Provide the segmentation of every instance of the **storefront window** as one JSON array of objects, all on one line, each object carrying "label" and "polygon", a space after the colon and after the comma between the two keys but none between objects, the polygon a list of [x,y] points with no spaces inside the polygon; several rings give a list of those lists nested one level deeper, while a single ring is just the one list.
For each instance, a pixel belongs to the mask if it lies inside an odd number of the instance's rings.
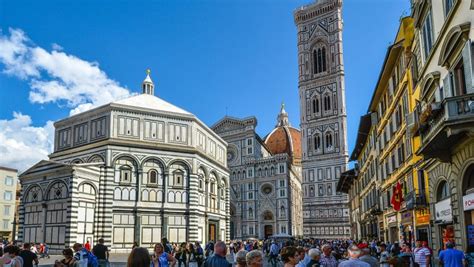
[{"label": "storefront window", "polygon": [[447,225],[444,225],[440,226],[441,233],[442,237],[442,245],[443,249],[446,249],[446,243],[450,242],[454,243],[455,242],[454,235],[454,226],[451,224]]}]

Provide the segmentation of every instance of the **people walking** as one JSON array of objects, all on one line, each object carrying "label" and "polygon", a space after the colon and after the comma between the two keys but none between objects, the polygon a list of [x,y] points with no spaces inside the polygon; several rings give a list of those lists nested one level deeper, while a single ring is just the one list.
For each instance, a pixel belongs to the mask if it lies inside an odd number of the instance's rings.
[{"label": "people walking", "polygon": [[170,254],[166,252],[165,251],[165,246],[161,243],[157,243],[154,247],[154,253],[151,258],[153,267],[174,267],[176,263],[176,259]]},{"label": "people walking", "polygon": [[97,258],[98,259],[99,267],[106,267],[108,263],[109,257],[109,252],[107,246],[104,245],[105,242],[103,238],[101,238],[98,240],[98,244],[97,244],[93,247],[92,252]]},{"label": "people walking", "polygon": [[246,259],[247,267],[263,267],[263,255],[260,251],[256,250],[254,250],[246,254]]},{"label": "people walking", "polygon": [[152,265],[149,253],[147,249],[139,247],[135,247],[132,251],[129,256],[127,262],[127,267],[148,267],[153,266],[158,267],[158,265]]},{"label": "people walking", "polygon": [[21,250],[20,252],[20,256],[23,260],[23,267],[33,267],[33,264],[38,265],[39,263],[37,255],[31,251],[31,244],[29,243],[24,243],[22,252]]},{"label": "people walking", "polygon": [[321,257],[320,262],[321,266],[326,267],[337,267],[338,263],[335,257],[331,254],[332,248],[329,244],[324,244],[322,247],[323,254]]},{"label": "people walking", "polygon": [[414,261],[417,267],[428,267],[430,266],[431,252],[427,247],[423,246],[423,244],[420,240],[416,240],[416,247],[414,250]]},{"label": "people walking", "polygon": [[283,248],[282,249],[280,255],[285,267],[295,267],[299,261],[299,254],[296,247],[292,246],[288,246]]},{"label": "people walking", "polygon": [[357,245],[353,244],[348,248],[349,256],[350,258],[346,261],[344,261],[339,264],[339,267],[371,267],[371,265],[370,264],[359,259],[361,252],[360,248]]},{"label": "people walking", "polygon": [[454,267],[463,267],[465,264],[465,257],[463,252],[456,249],[455,248],[455,244],[449,241],[446,245],[446,249],[440,252],[439,255],[439,259],[441,263],[445,266]]},{"label": "people walking", "polygon": [[204,264],[205,267],[231,267],[231,264],[226,260],[227,248],[225,243],[221,241],[218,241],[214,246],[214,251],[213,255],[207,258]]}]

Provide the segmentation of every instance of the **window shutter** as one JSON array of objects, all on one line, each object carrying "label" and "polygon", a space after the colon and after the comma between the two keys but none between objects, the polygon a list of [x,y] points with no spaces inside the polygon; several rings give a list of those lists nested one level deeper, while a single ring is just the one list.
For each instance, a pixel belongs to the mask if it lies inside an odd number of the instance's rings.
[{"label": "window shutter", "polygon": [[473,57],[472,53],[473,53],[472,45],[470,40],[467,40],[462,52],[463,61],[465,78],[466,90],[467,93],[474,93],[474,76],[473,72],[474,66]]},{"label": "window shutter", "polygon": [[450,72],[448,72],[448,73],[443,80],[443,86],[444,90],[443,90],[446,97],[450,97],[453,96],[451,87],[450,78]]}]

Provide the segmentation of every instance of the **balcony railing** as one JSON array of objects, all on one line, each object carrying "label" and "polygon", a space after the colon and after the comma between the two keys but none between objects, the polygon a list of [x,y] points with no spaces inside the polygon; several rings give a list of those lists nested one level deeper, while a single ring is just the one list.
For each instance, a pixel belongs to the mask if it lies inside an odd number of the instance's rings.
[{"label": "balcony railing", "polygon": [[406,208],[409,210],[411,210],[419,208],[423,208],[428,207],[429,204],[425,192],[417,193],[414,191],[413,191],[406,194],[405,198],[406,202]]},{"label": "balcony railing", "polygon": [[464,95],[446,98],[441,102],[433,103],[426,106],[422,111],[418,106],[417,111],[415,127],[422,140],[422,146],[416,153],[422,154],[427,158],[437,158],[442,161],[449,160],[451,150],[458,140],[463,137],[463,133],[473,131],[474,121],[474,94],[466,94]]}]

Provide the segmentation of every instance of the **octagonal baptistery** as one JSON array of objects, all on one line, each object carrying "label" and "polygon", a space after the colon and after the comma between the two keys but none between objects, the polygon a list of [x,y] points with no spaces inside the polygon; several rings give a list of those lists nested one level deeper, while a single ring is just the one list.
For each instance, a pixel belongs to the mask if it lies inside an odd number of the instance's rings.
[{"label": "octagonal baptistery", "polygon": [[104,238],[106,244],[115,252],[128,252],[135,241],[141,246],[150,248],[166,236],[170,242],[229,240],[229,174],[225,159],[227,143],[211,130],[194,115],[153,95],[154,85],[148,74],[142,85],[144,93],[98,107],[56,122],[54,149],[49,160],[43,160],[21,174],[22,194],[20,210],[20,223],[19,240],[25,242],[46,242],[52,250],[58,251],[77,242],[96,244],[99,238]]}]

